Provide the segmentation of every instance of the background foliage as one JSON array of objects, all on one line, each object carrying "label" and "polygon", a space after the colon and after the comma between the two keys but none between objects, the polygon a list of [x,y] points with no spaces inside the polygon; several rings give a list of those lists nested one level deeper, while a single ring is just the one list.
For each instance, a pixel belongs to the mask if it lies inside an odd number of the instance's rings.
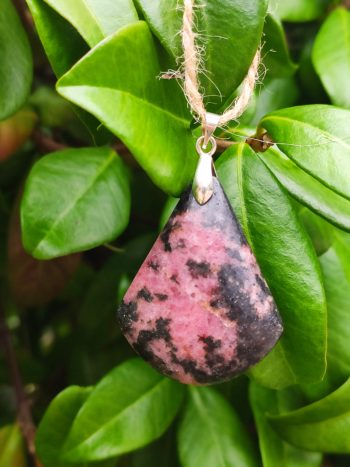
[{"label": "background foliage", "polygon": [[43,465],[47,467],[93,466],[276,467],[349,466],[350,442],[350,183],[350,14],[347,0],[199,0],[197,14],[199,40],[204,47],[201,85],[210,111],[221,112],[234,97],[259,44],[263,44],[261,75],[253,100],[242,118],[217,133],[220,151],[216,162],[218,174],[272,291],[284,321],[285,333],[275,349],[248,374],[216,387],[185,387],[160,375],[134,356],[115,323],[115,309],[183,189],[191,182],[196,163],[194,141],[200,130],[190,113],[178,81],[160,78],[163,72],[177,69],[180,53],[181,2],[174,0],[49,0],[0,0],[0,338],[3,350],[0,356],[0,466]]}]

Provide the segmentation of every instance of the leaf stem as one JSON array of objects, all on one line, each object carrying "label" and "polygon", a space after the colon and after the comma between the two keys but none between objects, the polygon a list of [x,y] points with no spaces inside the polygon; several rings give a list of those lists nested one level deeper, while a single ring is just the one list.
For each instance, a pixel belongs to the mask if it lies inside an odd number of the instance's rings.
[{"label": "leaf stem", "polygon": [[12,0],[15,8],[16,8],[17,12],[20,17],[23,24],[28,33],[31,34],[33,31],[34,27],[34,23],[27,6],[24,0]]},{"label": "leaf stem", "polygon": [[68,146],[62,143],[57,141],[41,132],[39,129],[34,130],[34,131],[32,135],[32,139],[35,144],[40,151],[45,153],[54,152],[68,148]]},{"label": "leaf stem", "polygon": [[30,402],[25,391],[16,356],[12,341],[11,335],[6,322],[6,318],[2,303],[0,302],[0,343],[3,348],[6,362],[8,366],[16,398],[17,414],[17,420],[27,445],[28,450],[34,461],[36,467],[43,467],[36,455],[35,448],[35,437],[36,429],[31,412]]}]

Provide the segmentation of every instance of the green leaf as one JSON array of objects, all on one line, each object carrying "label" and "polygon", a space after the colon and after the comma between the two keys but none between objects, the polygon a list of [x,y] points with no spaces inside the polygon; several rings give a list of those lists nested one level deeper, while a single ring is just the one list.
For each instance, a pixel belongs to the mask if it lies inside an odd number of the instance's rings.
[{"label": "green leaf", "polygon": [[179,198],[169,197],[168,198],[164,206],[160,217],[159,226],[159,231],[161,231],[165,226],[179,201]]},{"label": "green leaf", "polygon": [[[326,336],[326,305],[320,268],[313,248],[285,192],[251,148],[243,143],[232,147],[221,156],[218,162],[218,172],[229,199],[240,221],[247,238],[251,245],[264,275],[269,285],[283,319],[284,333],[278,345],[270,355],[253,370],[252,374],[264,385],[277,388],[297,383],[316,382],[323,378],[325,370]],[[307,358],[312,353],[313,359]],[[260,371],[261,364],[265,370]]]},{"label": "green leaf", "polygon": [[248,372],[249,376],[262,385],[270,388],[279,390],[291,386],[304,379],[303,375],[300,375],[298,371],[293,368],[289,362],[288,358],[285,351],[285,342],[280,341],[265,358],[252,369]]},{"label": "green leaf", "polygon": [[83,388],[75,386],[71,386],[66,389],[57,396],[50,404],[39,426],[36,437],[36,447],[39,458],[46,467],[68,467],[71,465],[61,459],[61,450],[66,439],[68,433],[79,411],[91,393],[92,388]]},{"label": "green leaf", "polygon": [[330,14],[323,24],[316,38],[313,49],[312,56],[313,64],[329,96],[334,104],[345,107],[350,108],[350,92],[348,84],[350,79],[350,13],[344,8],[338,8]]},{"label": "green leaf", "polygon": [[249,107],[240,120],[240,124],[246,125],[254,127],[258,125],[259,121],[268,113],[272,112],[281,108],[291,106],[297,101],[299,95],[299,91],[294,77],[283,77],[281,78],[274,78],[265,82],[256,88],[250,107],[255,107],[253,115],[249,115]]},{"label": "green leaf", "polygon": [[184,96],[178,85],[170,80],[157,80],[161,67],[156,46],[146,23],[139,22],[125,27],[99,45],[58,82],[58,90],[60,94],[93,114],[98,118],[125,143],[155,184],[170,194],[179,194],[189,184],[194,172],[196,160],[194,153],[194,145],[190,130],[190,116],[186,108]]},{"label": "green leaf", "polygon": [[293,22],[297,22],[310,21],[319,18],[324,12],[329,0],[270,0],[270,9],[278,14],[279,17],[283,20]]},{"label": "green leaf", "polygon": [[92,48],[109,35],[115,32],[124,26],[138,20],[138,16],[132,0],[73,0],[43,0],[72,24],[78,31],[88,44]]},{"label": "green leaf", "polygon": [[334,386],[338,386],[344,382],[348,377],[350,373],[350,348],[349,344],[350,336],[350,321],[349,317],[350,297],[350,271],[349,267],[350,257],[350,250],[349,237],[337,232],[336,231],[334,245],[320,259],[324,278],[325,288],[328,306],[328,334],[327,371],[328,381]]},{"label": "green leaf", "polygon": [[304,206],[299,206],[299,217],[312,241],[318,256],[324,254],[331,246],[334,240],[334,234],[335,230],[333,226],[318,215],[313,212],[309,209]]},{"label": "green leaf", "polygon": [[[63,18],[44,2],[44,0],[26,0],[33,18],[41,42],[54,72],[57,77],[61,76],[73,66],[89,49],[87,45],[78,32]],[[112,135],[103,127],[100,122],[87,113],[74,106],[74,110],[85,127],[94,145],[101,145],[109,143]],[[70,131],[74,133],[74,124],[71,124]],[[86,139],[80,133],[77,139]],[[74,134],[75,139],[78,136]]]},{"label": "green leaf", "polygon": [[346,383],[330,395],[319,401],[302,408],[277,416],[269,416],[271,424],[281,437],[290,443],[302,449],[332,453],[350,453],[350,440],[348,435],[350,428],[350,414],[349,410],[350,402],[350,379]]},{"label": "green leaf", "polygon": [[264,467],[320,467],[322,460],[322,455],[318,453],[305,452],[297,449],[283,441],[273,429],[267,417],[267,414],[278,414],[279,410],[278,403],[278,396],[277,392],[260,386],[252,382],[249,389],[250,399],[258,432],[260,450]]},{"label": "green leaf", "polygon": [[27,100],[31,87],[33,69],[32,58],[30,47],[26,34],[14,8],[10,0],[2,0],[0,11],[0,41],[1,45],[0,52],[0,120],[3,120],[15,113]]},{"label": "green leaf", "polygon": [[153,443],[143,448],[136,451],[132,454],[132,459],[129,467],[181,467],[178,458],[175,430],[172,426],[162,437]]},{"label": "green leaf", "polygon": [[288,77],[294,74],[297,68],[296,64],[292,61],[289,53],[288,46],[283,26],[279,19],[273,14],[269,12],[266,17],[264,28],[264,43],[262,51],[263,63],[266,68],[266,75],[268,78],[273,77],[279,78]]},{"label": "green leaf", "polygon": [[[115,326],[115,313],[118,302],[117,298],[118,292],[117,286],[125,275],[131,278],[135,275],[138,269],[147,255],[154,242],[154,235],[143,235],[145,236],[135,238],[123,247],[123,252],[112,255],[94,277],[85,295],[82,299],[78,314],[78,321],[81,337],[85,338],[87,342],[91,343],[90,348],[97,344],[97,346],[106,342],[106,338],[112,326]],[[96,313],[97,308],[100,312]]]},{"label": "green leaf", "polygon": [[299,59],[298,79],[299,87],[304,98],[306,98],[309,103],[314,103],[327,102],[328,100],[326,93],[319,77],[317,74],[312,61],[312,51],[315,38],[313,34],[307,41],[301,51]]},{"label": "green leaf", "polygon": [[335,233],[335,237],[336,241],[334,244],[334,248],[336,249],[338,257],[341,262],[343,269],[348,281],[350,281],[350,268],[348,259],[350,255],[350,238],[348,234],[341,232],[338,229]]},{"label": "green leaf", "polygon": [[[79,34],[69,23],[42,0],[26,0],[31,12],[41,42],[54,72],[57,77],[61,76],[73,66],[88,50],[88,46]],[[75,106],[74,110],[85,126],[95,146],[108,143],[111,138],[110,133],[106,131],[98,121],[90,115]],[[74,130],[74,125],[71,125],[70,130]],[[79,134],[79,140],[81,139]]]},{"label": "green leaf", "polygon": [[79,251],[87,250],[114,239],[124,230],[128,223],[130,208],[130,196],[128,175],[121,159],[109,148],[83,148],[65,150],[45,156],[35,164],[30,173],[26,183],[21,206],[21,217],[23,241],[26,250],[38,259],[48,259]]},{"label": "green leaf", "polygon": [[[221,0],[219,6],[216,0],[196,1],[195,11],[197,28],[199,32],[198,43],[205,48],[202,62],[204,71],[201,75],[201,80],[208,110],[212,110],[221,107],[239,85],[245,76],[260,43],[267,6],[267,0],[234,0]],[[177,59],[183,56],[180,31],[182,27],[183,2],[179,4],[178,0],[136,0],[152,30],[169,52]]]},{"label": "green leaf", "polygon": [[259,156],[261,159],[293,197],[319,215],[338,227],[345,230],[350,230],[350,201],[334,192],[316,179],[300,168],[276,149],[271,148]]},{"label": "green leaf", "polygon": [[[91,144],[91,137],[94,130],[97,136],[102,136],[101,125],[97,120],[93,123],[94,118],[80,109],[74,106],[66,100],[57,94],[56,90],[48,86],[41,86],[30,96],[29,103],[35,110],[38,113],[41,126],[55,129],[60,128],[64,133],[65,137],[73,137],[75,141],[83,143]],[[88,122],[91,127],[90,133],[87,124]]]},{"label": "green leaf", "polygon": [[126,361],[102,379],[77,415],[64,447],[64,458],[68,461],[75,462],[101,460],[134,450],[149,443],[163,434],[168,427],[178,411],[183,395],[183,386],[167,378],[164,378],[139,359]]},{"label": "green leaf", "polygon": [[180,459],[183,467],[215,467],[249,467],[258,465],[252,444],[240,420],[224,397],[213,389],[190,387],[189,398],[184,415],[179,428],[178,438]]},{"label": "green leaf", "polygon": [[19,426],[16,423],[15,425],[7,426],[0,429],[0,465],[3,466],[26,467],[26,457],[23,439]]},{"label": "green leaf", "polygon": [[41,41],[56,76],[61,76],[88,51],[88,47],[74,28],[65,20],[51,8],[42,0],[26,0],[33,18]]},{"label": "green leaf", "polygon": [[350,111],[326,105],[308,105],[279,110],[264,117],[261,121],[259,127],[267,130],[280,149],[300,167],[337,193],[350,199],[350,186],[348,176],[350,168],[350,151],[349,128]]}]

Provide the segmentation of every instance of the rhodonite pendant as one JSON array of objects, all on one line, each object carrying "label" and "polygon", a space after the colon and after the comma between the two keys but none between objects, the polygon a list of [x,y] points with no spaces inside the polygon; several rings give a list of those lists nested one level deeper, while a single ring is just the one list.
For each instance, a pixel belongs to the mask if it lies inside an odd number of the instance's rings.
[{"label": "rhodonite pendant", "polygon": [[163,374],[187,384],[210,384],[224,381],[243,372],[261,360],[274,347],[282,332],[281,321],[274,301],[253,254],[244,236],[218,179],[214,176],[212,180],[213,195],[203,206],[197,202],[190,189],[184,194],[128,290],[118,311],[118,321],[128,341],[137,353]]}]

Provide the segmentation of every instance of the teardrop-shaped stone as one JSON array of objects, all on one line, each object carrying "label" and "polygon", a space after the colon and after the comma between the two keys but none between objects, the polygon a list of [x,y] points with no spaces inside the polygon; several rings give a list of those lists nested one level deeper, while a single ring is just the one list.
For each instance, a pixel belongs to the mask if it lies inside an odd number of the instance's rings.
[{"label": "teardrop-shaped stone", "polygon": [[124,334],[137,353],[163,374],[188,384],[210,384],[226,380],[244,371],[262,359],[274,347],[282,332],[282,326],[276,306],[254,256],[243,234],[219,181],[214,176],[214,195],[205,205],[199,206],[190,189],[183,195],[164,229],[158,238],[127,292],[118,311],[118,320]]}]

